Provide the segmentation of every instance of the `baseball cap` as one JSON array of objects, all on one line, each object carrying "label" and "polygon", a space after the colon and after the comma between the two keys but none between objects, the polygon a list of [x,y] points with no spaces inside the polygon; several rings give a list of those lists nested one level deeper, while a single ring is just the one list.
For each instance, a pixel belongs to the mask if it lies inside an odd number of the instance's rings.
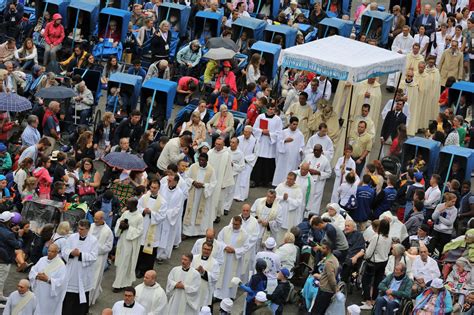
[{"label": "baseball cap", "polygon": [[231,313],[233,305],[233,301],[229,298],[226,298],[222,300],[220,304],[220,307],[223,311]]},{"label": "baseball cap", "polygon": [[423,178],[423,173],[421,172],[416,172],[415,174],[414,172],[414,177],[416,180],[417,181],[421,181]]},{"label": "baseball cap", "polygon": [[276,242],[274,238],[273,237],[269,237],[265,242],[265,247],[268,249],[272,249],[276,246]]},{"label": "baseball cap", "polygon": [[266,293],[262,291],[260,291],[256,294],[255,298],[257,301],[262,302],[266,302],[267,300]]},{"label": "baseball cap", "polygon": [[280,269],[280,272],[286,277],[284,278],[288,278],[290,275],[290,273],[288,269],[287,268],[284,268]]},{"label": "baseball cap", "polygon": [[4,211],[4,212],[0,214],[0,222],[7,222],[11,220],[14,216],[14,214],[12,212],[8,211]]}]

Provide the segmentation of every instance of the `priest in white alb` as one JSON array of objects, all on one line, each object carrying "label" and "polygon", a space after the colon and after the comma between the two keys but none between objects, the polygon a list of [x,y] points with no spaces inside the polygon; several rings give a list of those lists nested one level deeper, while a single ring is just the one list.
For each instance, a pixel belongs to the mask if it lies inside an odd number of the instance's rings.
[{"label": "priest in white alb", "polygon": [[208,163],[208,155],[205,153],[200,153],[197,163],[192,164],[187,173],[187,178],[188,186],[190,187],[188,200],[183,220],[183,233],[186,237],[204,235],[207,228],[213,227],[212,209],[213,205],[213,194],[217,184],[214,168]]},{"label": "priest in white alb", "polygon": [[161,224],[160,235],[157,245],[157,261],[159,262],[165,259],[169,259],[171,256],[172,250],[175,243],[175,235],[173,232],[181,225],[182,211],[185,195],[180,187],[184,187],[179,184],[185,181],[185,180],[177,174],[171,175],[171,174],[162,178],[167,180],[166,184],[161,186],[160,190],[160,194],[163,200],[166,200],[165,220]]},{"label": "priest in white alb", "polygon": [[219,278],[216,285],[216,289],[214,293],[214,296],[219,299],[229,298],[236,299],[237,287],[230,282],[233,277],[238,277],[240,278],[245,271],[243,270],[245,253],[249,250],[248,235],[242,227],[242,218],[239,216],[233,216],[232,225],[225,226],[218,235],[218,240],[225,244],[224,253],[224,262],[221,268]]},{"label": "priest in white alb", "polygon": [[302,222],[304,217],[307,217],[307,215],[310,211],[310,203],[311,197],[315,188],[315,182],[312,177],[309,171],[310,167],[309,162],[304,162],[300,165],[300,169],[293,172],[296,174],[296,183],[299,187],[301,191],[303,200],[302,201],[300,209],[296,212],[296,219],[298,222]]},{"label": "priest in white alb", "polygon": [[64,263],[60,256],[58,256],[59,250],[58,246],[53,242],[48,248],[48,255],[41,258],[31,269],[29,275],[32,290],[35,294],[36,298],[36,307],[35,307],[37,314],[61,315],[62,309],[62,301],[63,301],[67,284],[67,271]]},{"label": "priest in white alb", "polygon": [[136,295],[135,300],[146,309],[146,314],[151,314],[164,315],[166,310],[168,301],[166,294],[164,290],[156,280],[156,272],[153,270],[149,270],[144,274],[143,282],[135,287]]},{"label": "priest in white alb", "polygon": [[[311,107],[307,102],[308,97],[308,93],[302,91],[299,96],[299,101],[290,105],[285,114],[292,119],[294,117],[298,119],[299,123],[299,129],[304,136],[304,141],[308,140],[310,136],[309,121],[313,113],[313,109]],[[291,125],[291,120],[290,123]]]},{"label": "priest in white alb", "polygon": [[[8,298],[2,314],[9,315],[31,315],[35,314],[36,310],[36,299],[35,294],[29,291],[30,286],[30,282],[25,279],[21,279],[17,285],[17,290],[10,294]],[[46,314],[50,314],[49,312]]]},{"label": "priest in white alb", "polygon": [[251,213],[257,220],[259,226],[258,237],[256,244],[256,250],[257,252],[261,250],[264,241],[270,236],[276,239],[283,223],[282,220],[282,214],[281,207],[278,200],[276,198],[276,191],[270,188],[267,192],[266,197],[256,199],[251,208]]},{"label": "priest in white alb", "polygon": [[300,187],[296,183],[296,174],[293,172],[289,172],[287,176],[285,181],[281,183],[276,187],[277,199],[279,202],[282,218],[282,226],[278,233],[278,237],[276,240],[278,245],[284,244],[283,243],[285,233],[289,231],[292,227],[297,225],[302,222],[298,218],[297,214],[301,208],[301,204],[303,203],[303,196]]},{"label": "priest in white alb", "polygon": [[310,204],[309,208],[310,212],[318,214],[320,213],[320,207],[326,181],[331,176],[332,170],[330,164],[328,160],[323,154],[322,146],[318,144],[314,146],[313,155],[307,155],[304,161],[308,163],[310,168],[309,171],[312,176],[314,183],[314,191],[312,192],[309,204]]},{"label": "priest in white alb", "polygon": [[245,166],[241,173],[237,176],[235,185],[234,194],[234,199],[238,201],[244,201],[248,198],[250,178],[252,171],[257,159],[257,156],[255,152],[256,138],[252,135],[253,127],[249,125],[244,127],[243,134],[238,137],[239,143],[238,148],[244,153]]},{"label": "priest in white alb", "polygon": [[166,287],[166,292],[169,298],[167,310],[165,314],[196,315],[200,309],[199,302],[199,291],[201,283],[201,276],[199,272],[191,266],[193,255],[189,253],[181,256],[181,265],[173,268],[169,274]]},{"label": "priest in white alb", "polygon": [[[242,218],[242,227],[248,235],[248,239],[249,249],[245,255],[244,260],[244,264],[243,268],[244,272],[241,279],[245,284],[249,278],[249,273],[252,268],[255,264],[256,246],[258,240],[260,229],[258,221],[251,213],[251,205],[246,203],[242,205],[240,217]],[[232,219],[230,223],[232,225]]]},{"label": "priest in white alb", "polygon": [[201,282],[199,292],[199,306],[212,306],[213,293],[215,289],[216,283],[219,278],[220,271],[221,267],[217,261],[213,258],[211,254],[213,249],[212,243],[204,242],[201,248],[201,254],[194,255],[191,265],[194,269],[200,273],[201,278]]},{"label": "priest in white alb", "polygon": [[124,290],[124,299],[119,301],[115,302],[112,308],[112,314],[129,315],[146,315],[147,313],[144,307],[139,303],[135,300],[136,294],[136,290],[132,287],[125,287]]},{"label": "priest in white alb", "polygon": [[[436,65],[436,56],[428,56],[426,63],[427,64],[419,63],[418,71],[415,75],[415,80],[417,80],[420,85],[425,85],[429,87],[440,86],[440,73]],[[425,120],[427,122],[430,120],[436,120],[437,116],[439,112],[439,105],[440,89],[431,89],[430,87],[428,95],[424,100],[427,107],[423,108]],[[425,67],[424,73],[428,74],[426,79],[421,75],[421,68]]]},{"label": "priest in white alb", "polygon": [[68,237],[66,242],[61,250],[62,258],[65,260],[67,268],[67,287],[65,297],[63,301],[62,314],[82,315],[88,313],[89,309],[89,297],[90,291],[94,288],[93,277],[94,274],[93,269],[98,256],[98,241],[93,235],[89,235],[90,228],[90,224],[87,219],[79,220],[78,227],[78,232]]},{"label": "priest in white alb", "polygon": [[207,242],[212,244],[212,250],[211,255],[216,261],[220,265],[222,265],[224,261],[224,252],[225,244],[220,241],[216,239],[215,231],[212,227],[206,230],[205,237],[196,240],[196,241],[192,248],[191,252],[194,256],[202,254],[202,245]]},{"label": "priest in white alb", "polygon": [[229,149],[225,145],[225,138],[216,138],[215,145],[208,153],[209,159],[209,164],[212,165],[215,171],[216,185],[213,195],[214,203],[212,209],[212,220],[216,223],[220,222],[220,216],[224,215],[223,208],[224,199],[227,195],[225,192],[226,189],[234,185],[234,181],[232,165],[232,157]]},{"label": "priest in white alb", "polygon": [[278,138],[277,144],[276,167],[275,173],[273,179],[272,185],[276,186],[284,180],[289,171],[296,169],[301,162],[303,154],[303,151],[305,144],[303,135],[299,129],[299,121],[297,117],[291,117],[289,126],[281,132]]},{"label": "priest in white alb", "polygon": [[[406,25],[402,27],[402,32],[396,36],[392,44],[391,49],[393,51],[406,56],[412,49],[413,44],[415,43],[414,38],[410,34],[410,26]],[[387,89],[389,92],[393,92],[398,82],[399,76],[401,75],[399,71],[398,73],[393,73],[388,76],[387,83]],[[379,115],[375,116],[376,117]]]},{"label": "priest in white alb", "polygon": [[[304,149],[304,154],[303,159],[308,155],[312,155],[314,146],[317,144],[321,145],[323,149],[324,155],[330,162],[334,155],[334,144],[331,139],[328,135],[328,127],[326,123],[321,123],[318,127],[318,131],[308,140]],[[297,169],[296,168],[290,169],[292,170]]]},{"label": "priest in white alb", "polygon": [[232,172],[234,180],[234,185],[228,187],[222,192],[223,196],[223,204],[224,214],[227,215],[231,208],[234,199],[235,189],[237,184],[237,180],[239,175],[245,168],[245,159],[244,154],[239,148],[239,139],[236,137],[231,137],[230,142],[229,151],[231,155],[231,160]]},{"label": "priest in white alb", "polygon": [[375,78],[371,78],[355,84],[354,87],[352,104],[351,108],[351,112],[349,113],[349,107],[347,104],[343,115],[343,119],[347,119],[348,112],[350,116],[351,117],[361,112],[362,107],[364,104],[368,104],[371,106],[369,116],[374,123],[374,127],[376,131],[379,122],[379,118],[381,110],[381,102],[382,100],[381,87],[380,83]]},{"label": "priest in white alb", "polygon": [[421,125],[422,117],[420,116],[422,109],[419,102],[419,93],[420,89],[418,83],[414,79],[414,70],[410,69],[406,71],[405,79],[400,83],[400,87],[404,92],[405,96],[407,97],[407,101],[410,105],[410,121],[407,127],[407,134],[414,137]]},{"label": "priest in white alb", "polygon": [[115,279],[112,285],[113,289],[113,292],[119,292],[124,288],[132,285],[132,284],[136,279],[136,267],[140,250],[140,244],[143,233],[143,216],[141,211],[138,211],[138,200],[132,198],[127,201],[127,203],[125,211],[119,219],[117,220],[115,228],[115,234],[118,239],[116,251],[115,262],[116,270],[115,275]]},{"label": "priest in white alb", "polygon": [[95,304],[102,291],[102,283],[104,270],[107,263],[108,255],[111,250],[112,250],[114,237],[113,233],[109,226],[105,222],[105,215],[103,211],[97,211],[94,215],[94,223],[91,225],[90,234],[94,236],[98,241],[98,256],[93,268],[94,270],[94,275],[93,280],[94,286],[90,293],[90,305]]}]

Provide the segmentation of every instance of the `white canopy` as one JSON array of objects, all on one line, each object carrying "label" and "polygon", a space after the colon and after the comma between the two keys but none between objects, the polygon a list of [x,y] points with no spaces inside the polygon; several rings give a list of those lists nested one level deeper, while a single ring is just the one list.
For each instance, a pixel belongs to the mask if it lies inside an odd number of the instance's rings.
[{"label": "white canopy", "polygon": [[335,35],[329,37],[301,45],[294,46],[283,50],[280,56],[279,63],[282,67],[292,68],[314,72],[331,78],[353,82],[360,82],[370,77],[374,77],[403,70],[405,68],[406,56],[398,53],[344,37]]}]

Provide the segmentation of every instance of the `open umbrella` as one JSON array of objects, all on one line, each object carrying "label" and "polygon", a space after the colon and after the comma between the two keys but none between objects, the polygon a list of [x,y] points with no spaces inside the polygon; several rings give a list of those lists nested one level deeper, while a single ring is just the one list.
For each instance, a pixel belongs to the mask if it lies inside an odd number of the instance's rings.
[{"label": "open umbrella", "polygon": [[210,49],[215,48],[224,48],[232,50],[236,52],[240,51],[239,50],[239,48],[237,45],[233,40],[229,38],[218,37],[214,37],[209,39],[206,45],[206,47]]},{"label": "open umbrella", "polygon": [[209,49],[209,51],[202,57],[214,60],[225,60],[232,59],[236,54],[236,52],[230,49],[224,48],[211,48],[213,49]]},{"label": "open umbrella", "polygon": [[31,102],[27,99],[15,93],[10,93],[2,92],[4,93],[0,93],[0,111],[17,112],[22,112],[28,110],[32,108]]},{"label": "open umbrella", "polygon": [[76,94],[73,89],[62,86],[53,86],[46,88],[42,89],[35,94],[36,97],[38,97],[46,99],[67,99],[76,96]]},{"label": "open umbrella", "polygon": [[142,171],[146,169],[147,165],[142,159],[135,155],[123,152],[111,152],[101,159],[101,160],[109,166],[125,170]]}]

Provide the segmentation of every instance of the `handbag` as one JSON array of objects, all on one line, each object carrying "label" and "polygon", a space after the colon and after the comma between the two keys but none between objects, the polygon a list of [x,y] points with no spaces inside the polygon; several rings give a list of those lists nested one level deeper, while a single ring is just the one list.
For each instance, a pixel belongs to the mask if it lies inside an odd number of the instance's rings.
[{"label": "handbag", "polygon": [[79,196],[90,195],[95,194],[95,190],[94,187],[90,186],[79,185],[78,190]]},{"label": "handbag", "polygon": [[377,246],[380,235],[378,235],[376,243],[375,248],[372,254],[368,259],[364,260],[366,264],[365,268],[369,267],[372,268],[375,266],[375,262],[371,261],[371,260],[374,256],[376,252],[377,248],[376,246]]}]

